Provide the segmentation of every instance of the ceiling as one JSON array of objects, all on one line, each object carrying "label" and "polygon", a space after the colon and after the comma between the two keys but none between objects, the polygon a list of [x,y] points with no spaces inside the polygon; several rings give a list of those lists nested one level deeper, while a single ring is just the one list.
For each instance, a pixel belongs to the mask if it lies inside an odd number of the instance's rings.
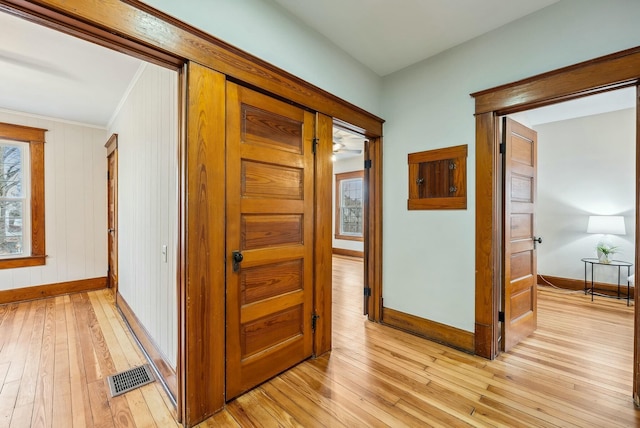
[{"label": "ceiling", "polygon": [[67,120],[102,127],[106,127],[142,62],[134,58],[21,19],[5,13],[0,13],[0,108]]},{"label": "ceiling", "polygon": [[[321,31],[338,45],[378,73],[383,75],[413,63],[553,3],[558,0],[367,0],[325,0],[318,2],[291,0],[273,0],[308,25]],[[0,12],[0,109],[23,112],[77,122],[100,127],[107,127],[143,62],[134,58]],[[634,107],[633,93],[620,94],[616,92],[602,95],[603,99],[588,97],[569,104],[564,103],[541,110],[523,113],[529,116],[521,121],[531,125],[617,109]],[[345,143],[355,150],[358,138],[343,137]],[[324,22],[321,29],[317,22]]]},{"label": "ceiling", "polygon": [[305,24],[319,32],[360,62],[380,76],[384,76],[427,58],[550,5],[560,0],[345,0],[302,1],[298,0],[273,0]]}]

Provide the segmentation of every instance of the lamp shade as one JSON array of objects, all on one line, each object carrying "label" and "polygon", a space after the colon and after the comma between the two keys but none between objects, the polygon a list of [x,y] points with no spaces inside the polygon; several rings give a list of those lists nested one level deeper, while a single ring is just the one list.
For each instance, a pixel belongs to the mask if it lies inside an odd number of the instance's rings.
[{"label": "lamp shade", "polygon": [[625,225],[623,216],[589,216],[587,231],[587,233],[609,234],[624,235],[626,234]]}]

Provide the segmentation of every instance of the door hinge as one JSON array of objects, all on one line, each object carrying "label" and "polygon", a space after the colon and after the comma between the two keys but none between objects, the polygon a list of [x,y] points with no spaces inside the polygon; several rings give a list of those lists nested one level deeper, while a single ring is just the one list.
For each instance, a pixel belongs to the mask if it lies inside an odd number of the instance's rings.
[{"label": "door hinge", "polygon": [[499,311],[498,316],[498,321],[500,322],[504,322],[505,320],[505,313],[501,311]]},{"label": "door hinge", "polygon": [[312,141],[312,151],[314,155],[317,153],[317,149],[319,141],[319,139],[318,138],[314,138]]},{"label": "door hinge", "polygon": [[365,160],[364,163],[364,169],[370,169],[372,166],[372,161],[370,160]]},{"label": "door hinge", "polygon": [[317,320],[321,317],[315,313],[312,316],[312,322],[311,326],[313,331],[315,331],[316,330]]},{"label": "door hinge", "polygon": [[369,287],[364,287],[364,296],[369,297],[371,296],[371,288]]},{"label": "door hinge", "polygon": [[110,178],[110,174],[111,173],[107,172],[107,180],[111,179]]},{"label": "door hinge", "polygon": [[502,155],[503,154],[506,152],[506,143],[502,142],[504,143],[500,143],[499,147],[499,151]]}]

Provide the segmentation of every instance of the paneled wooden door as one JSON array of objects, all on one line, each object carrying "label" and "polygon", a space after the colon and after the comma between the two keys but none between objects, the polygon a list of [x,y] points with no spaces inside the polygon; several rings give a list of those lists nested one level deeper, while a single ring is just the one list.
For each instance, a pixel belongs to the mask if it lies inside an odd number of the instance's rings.
[{"label": "paneled wooden door", "polygon": [[118,167],[117,134],[113,134],[104,146],[107,148],[107,166],[108,170],[107,177],[107,188],[108,208],[107,219],[108,223],[107,227],[108,241],[108,286],[113,289],[114,295],[117,291],[118,279],[118,251],[117,244],[118,240],[117,231],[117,195]]},{"label": "paneled wooden door", "polygon": [[536,175],[537,141],[537,133],[513,120],[505,117],[503,121],[504,197],[504,273],[503,282],[504,286],[503,299],[504,318],[503,327],[503,350],[507,351],[537,328],[537,266],[535,236]]},{"label": "paneled wooden door", "polygon": [[314,162],[314,114],[232,83],[227,83],[227,204],[226,375],[226,400],[231,399],[309,357],[312,352]]}]

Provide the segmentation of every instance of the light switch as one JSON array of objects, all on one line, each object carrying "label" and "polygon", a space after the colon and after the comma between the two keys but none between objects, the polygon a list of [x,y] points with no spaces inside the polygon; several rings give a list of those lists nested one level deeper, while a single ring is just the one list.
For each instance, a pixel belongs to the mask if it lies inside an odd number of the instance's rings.
[{"label": "light switch", "polygon": [[167,245],[163,245],[162,248],[162,258],[165,263],[167,263]]}]

